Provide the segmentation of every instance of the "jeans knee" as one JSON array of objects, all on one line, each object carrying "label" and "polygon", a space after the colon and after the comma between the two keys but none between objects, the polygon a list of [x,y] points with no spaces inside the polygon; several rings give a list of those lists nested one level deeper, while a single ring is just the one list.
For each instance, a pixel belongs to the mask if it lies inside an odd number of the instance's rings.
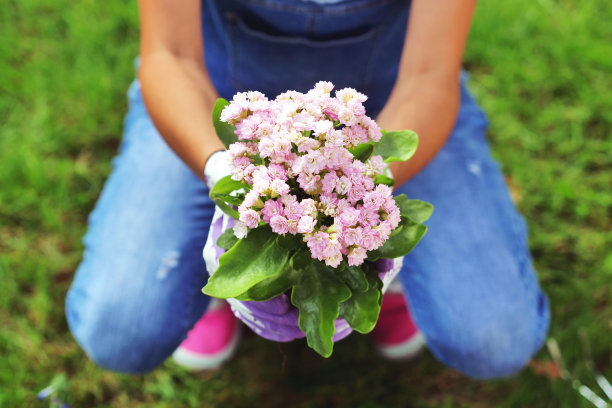
[{"label": "jeans knee", "polygon": [[128,373],[143,373],[152,370],[162,363],[172,352],[180,341],[180,334],[175,336],[171,333],[165,332],[163,327],[152,327],[148,330],[138,321],[138,317],[122,309],[120,305],[110,303],[100,299],[77,299],[81,295],[70,291],[66,300],[66,316],[69,327],[74,337],[92,361],[104,368],[113,371]]},{"label": "jeans knee", "polygon": [[490,379],[510,376],[521,370],[539,349],[544,341],[548,327],[549,319],[548,304],[545,296],[541,294],[541,298],[538,302],[538,313],[528,316],[513,315],[497,316],[489,321],[462,321],[461,326],[455,325],[449,327],[447,332],[428,340],[428,344],[433,353],[445,363],[471,377],[479,379]]}]

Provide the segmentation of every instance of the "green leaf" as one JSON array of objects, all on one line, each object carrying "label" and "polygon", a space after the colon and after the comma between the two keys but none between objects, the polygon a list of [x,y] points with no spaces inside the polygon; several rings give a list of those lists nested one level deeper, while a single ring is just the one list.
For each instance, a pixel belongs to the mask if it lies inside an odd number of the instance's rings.
[{"label": "green leaf", "polygon": [[228,175],[217,182],[209,193],[210,197],[223,212],[236,219],[239,219],[239,213],[231,207],[228,203],[235,206],[240,205],[243,199],[229,194],[233,192],[245,188],[245,186],[242,182],[234,180]]},{"label": "green leaf", "polygon": [[368,288],[368,282],[365,274],[362,267],[354,266],[348,266],[344,268],[337,268],[335,271],[336,275],[353,291],[365,292]]},{"label": "green leaf", "polygon": [[209,195],[211,199],[215,199],[215,195],[227,195],[237,190],[243,189],[245,185],[241,182],[233,179],[232,180],[231,175],[228,175],[219,180],[213,187],[210,192]]},{"label": "green leaf", "polygon": [[281,270],[279,274],[266,279],[258,283],[241,295],[235,298],[242,301],[265,301],[273,298],[283,293],[292,287],[296,282],[298,274],[298,270],[294,268],[293,264],[290,259]]},{"label": "green leaf", "polygon": [[304,245],[303,239],[301,234],[291,235],[293,234],[286,234],[284,235],[278,235],[276,239],[277,239],[277,244],[282,247],[289,250],[296,250]]},{"label": "green leaf", "polygon": [[390,177],[380,174],[382,175],[377,175],[374,181],[376,182],[374,183],[378,185],[380,184],[384,184],[389,186],[393,186],[395,183],[392,177]]},{"label": "green leaf", "polygon": [[412,199],[408,199],[405,194],[400,194],[402,195],[395,196],[394,199],[397,205],[400,210],[401,215],[410,219],[417,223],[422,223],[426,221],[431,215],[433,211],[433,206],[429,203],[423,201]]},{"label": "green leaf", "polygon": [[214,106],[212,111],[213,125],[217,135],[226,148],[229,148],[230,145],[238,140],[236,135],[234,126],[224,122],[220,120],[221,113],[225,107],[229,105],[228,101],[222,98],[218,98]]},{"label": "green leaf", "polygon": [[308,257],[301,257],[304,261],[293,263],[304,266],[298,274],[298,279],[293,288],[291,299],[292,304],[299,309],[299,327],[306,335],[308,345],[325,358],[332,354],[333,344],[332,338],[335,329],[334,321],[339,315],[339,305],[351,296],[351,292],[349,288],[334,276],[334,271],[321,262]]},{"label": "green leaf", "polygon": [[376,273],[370,273],[366,275],[370,285],[366,292],[359,292],[353,291],[352,296],[340,305],[340,314],[349,324],[356,331],[362,333],[368,333],[375,327],[379,314],[382,302],[382,282]]},{"label": "green leaf", "polygon": [[408,218],[403,218],[400,224],[402,228],[397,234],[390,236],[388,240],[378,249],[368,253],[368,260],[373,261],[382,258],[394,258],[404,256],[410,252],[425,234],[427,230],[427,227]]},{"label": "green leaf", "polygon": [[404,130],[400,131],[394,131],[384,132],[382,138],[375,145],[374,154],[381,155],[386,163],[398,161],[405,161],[411,158],[416,151],[418,144],[418,137],[415,132],[408,130]]},{"label": "green leaf", "polygon": [[258,283],[279,273],[287,261],[289,255],[287,250],[277,246],[275,239],[276,235],[268,227],[260,227],[249,231],[248,236],[239,241],[228,251],[219,258],[219,266],[215,272],[209,279],[207,284],[202,291],[208,295],[220,298],[229,298],[239,296]]},{"label": "green leaf", "polygon": [[372,154],[374,150],[374,145],[370,143],[362,143],[349,150],[353,155],[357,159],[365,163],[369,159]]},{"label": "green leaf", "polygon": [[230,216],[235,219],[239,219],[239,213],[230,206],[224,202],[224,201],[219,198],[215,198],[214,201],[217,206],[226,214]]},{"label": "green leaf", "polygon": [[233,228],[229,228],[222,233],[218,238],[216,244],[219,247],[223,249],[228,250],[234,246],[240,239],[235,236]]},{"label": "green leaf", "polygon": [[226,194],[215,194],[215,198],[223,201],[229,204],[237,207],[238,206],[244,201],[244,196],[237,196]]}]

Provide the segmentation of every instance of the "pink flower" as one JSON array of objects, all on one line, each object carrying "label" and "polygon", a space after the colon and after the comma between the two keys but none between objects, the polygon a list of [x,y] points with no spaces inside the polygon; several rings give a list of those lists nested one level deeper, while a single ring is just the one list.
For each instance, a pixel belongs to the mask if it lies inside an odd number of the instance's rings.
[{"label": "pink flower", "polygon": [[394,211],[399,211],[395,201],[392,196],[387,196],[384,201],[381,207],[385,212],[390,213]]},{"label": "pink flower", "polygon": [[363,198],[364,207],[372,209],[378,210],[382,205],[385,201],[385,197],[376,190],[372,191],[366,193]]},{"label": "pink flower", "polygon": [[252,229],[257,227],[260,220],[260,214],[256,211],[251,209],[247,209],[247,210],[240,212],[239,219],[241,221],[249,228]]},{"label": "pink flower", "polygon": [[237,221],[234,225],[233,229],[234,233],[235,236],[239,239],[245,238],[246,237],[248,233],[248,229],[245,223],[241,222],[242,221]]},{"label": "pink flower", "polygon": [[307,199],[303,199],[300,203],[302,207],[304,216],[305,215],[307,215],[312,217],[316,217],[317,209],[314,199],[308,198]]},{"label": "pink flower", "polygon": [[298,152],[302,153],[311,151],[316,148],[320,147],[320,142],[315,139],[308,137],[303,137],[303,136],[298,139],[296,144],[297,146]]},{"label": "pink flower", "polygon": [[271,196],[276,197],[285,195],[289,193],[290,189],[289,185],[284,181],[280,179],[276,178],[270,183]]},{"label": "pink flower", "polygon": [[340,177],[336,185],[336,192],[341,195],[346,195],[350,190],[352,185],[350,180],[347,176],[344,176]]},{"label": "pink flower", "polygon": [[247,93],[240,92],[235,94],[231,103],[223,109],[220,116],[220,120],[227,123],[231,124],[235,124],[246,117],[248,113],[249,107],[249,102],[247,99]]},{"label": "pink flower", "polygon": [[358,223],[360,214],[360,210],[350,207],[345,209],[341,212],[339,216],[340,222],[344,227],[352,227]]},{"label": "pink flower", "polygon": [[248,157],[241,156],[233,159],[232,163],[233,167],[232,172],[232,179],[240,181],[244,180],[247,175],[244,171],[252,165]]},{"label": "pink flower", "polygon": [[288,177],[287,176],[287,172],[284,166],[280,164],[275,163],[271,163],[268,167],[268,172],[269,176],[273,179],[279,179],[285,181],[287,181]]},{"label": "pink flower", "polygon": [[309,234],[313,232],[316,226],[317,221],[313,217],[305,215],[301,217],[298,223],[297,230],[298,233],[307,234]]},{"label": "pink flower", "polygon": [[256,170],[253,174],[253,182],[251,191],[255,192],[259,195],[267,195],[270,188],[270,183],[271,181],[267,175],[263,175]]},{"label": "pink flower", "polygon": [[392,188],[386,185],[382,184],[376,186],[375,191],[385,198],[391,196],[392,194]]},{"label": "pink flower", "polygon": [[274,215],[270,220],[270,225],[273,232],[278,234],[283,235],[289,232],[289,228],[287,220],[285,217],[278,215]]},{"label": "pink flower", "polygon": [[300,220],[303,214],[303,209],[300,203],[296,201],[291,201],[293,202],[288,203],[285,208],[284,211],[284,215],[289,219],[296,220]]},{"label": "pink flower", "polygon": [[374,208],[364,207],[360,213],[360,218],[359,222],[365,226],[377,226],[380,220],[378,209]]},{"label": "pink flower", "polygon": [[383,221],[376,227],[380,233],[381,237],[381,238],[384,242],[388,237],[391,232],[394,228],[389,220],[388,219]]},{"label": "pink flower", "polygon": [[291,153],[291,144],[290,140],[278,138],[274,140],[274,144],[273,149],[270,155],[271,159],[275,162],[280,163],[284,162],[287,156],[287,155]]},{"label": "pink flower", "polygon": [[368,250],[373,250],[379,247],[382,243],[381,235],[379,231],[375,229],[367,227],[363,229],[362,234],[361,246]]},{"label": "pink flower", "polygon": [[313,234],[307,242],[307,245],[311,251],[312,257],[316,259],[323,260],[323,253],[329,241],[329,234],[325,232],[320,231]]},{"label": "pink flower", "polygon": [[357,125],[351,127],[351,131],[353,132],[353,137],[361,143],[365,143],[370,142],[370,138],[366,129],[362,128],[364,127]]},{"label": "pink flower", "polygon": [[271,157],[274,151],[274,140],[270,137],[260,139],[259,146],[260,157],[264,158]]},{"label": "pink flower", "polygon": [[288,232],[293,235],[297,234],[298,226],[298,220],[293,219],[289,219],[287,220],[288,228]]},{"label": "pink flower", "polygon": [[259,139],[263,139],[267,137],[272,135],[274,128],[273,124],[269,122],[270,118],[268,118],[268,121],[261,123],[258,127],[255,136]]},{"label": "pink flower", "polygon": [[401,220],[401,215],[399,209],[396,208],[395,210],[388,213],[387,212],[387,217],[386,221],[390,223],[391,227],[391,229],[395,229],[398,225]]},{"label": "pink flower", "polygon": [[229,146],[228,151],[230,155],[232,158],[236,158],[244,155],[247,151],[247,143],[237,142],[235,142]]},{"label": "pink flower", "polygon": [[250,164],[244,169],[242,173],[238,174],[243,176],[243,180],[248,183],[252,185],[253,181],[252,175],[256,168],[256,166],[252,164]]},{"label": "pink flower", "polygon": [[316,151],[311,151],[305,155],[302,164],[302,170],[308,173],[314,174],[320,172],[323,168],[325,164],[325,159],[319,151],[315,150]]},{"label": "pink flower", "polygon": [[320,120],[313,123],[313,131],[315,136],[319,137],[319,139],[325,139],[328,135],[333,129],[333,124],[331,121],[327,120]]},{"label": "pink flower", "polygon": [[332,130],[327,134],[326,141],[326,145],[328,146],[341,147],[343,146],[345,142],[345,138],[343,132],[339,130]]},{"label": "pink flower", "polygon": [[350,109],[357,118],[360,118],[365,115],[366,111],[365,112],[365,108],[361,102],[356,100],[352,100],[347,103],[347,108]]},{"label": "pink flower", "polygon": [[321,176],[317,175],[314,176],[308,173],[300,173],[297,180],[300,186],[306,193],[313,194],[317,193],[321,187],[319,180]]},{"label": "pink flower", "polygon": [[346,199],[342,198],[344,199],[339,199],[336,207],[338,212],[342,212],[345,209],[351,207],[349,208],[354,208],[354,207],[348,199]]},{"label": "pink flower", "polygon": [[267,200],[262,208],[261,212],[263,216],[263,220],[267,223],[269,223],[271,218],[277,215],[283,215],[283,206],[280,200]]},{"label": "pink flower", "polygon": [[292,202],[297,201],[297,197],[296,196],[291,194],[288,194],[281,197],[281,201],[283,205],[287,206]]},{"label": "pink flower", "polygon": [[246,194],[242,204],[240,205],[239,210],[244,209],[244,210],[249,209],[253,207],[257,207],[260,208],[264,206],[264,204],[259,195],[255,190],[251,190]]},{"label": "pink flower", "polygon": [[341,252],[338,252],[333,255],[329,257],[325,258],[325,264],[330,267],[337,268],[340,264],[342,260],[342,256]]},{"label": "pink flower", "polygon": [[362,240],[362,227],[357,227],[355,228],[344,228],[342,232],[342,238],[343,242],[346,246],[359,245]]},{"label": "pink flower", "polygon": [[367,129],[368,136],[372,141],[377,142],[381,139],[382,133],[379,127],[376,122],[372,119],[366,116],[364,116],[360,121],[363,126]]},{"label": "pink flower", "polygon": [[262,92],[254,91],[247,92],[247,96],[250,101],[249,108],[250,111],[255,112],[262,111],[266,111],[269,107],[270,103]]},{"label": "pink flower", "polygon": [[258,129],[259,121],[259,117],[251,115],[236,124],[236,128],[235,132],[239,140],[253,140],[257,138]]},{"label": "pink flower", "polygon": [[366,164],[368,168],[368,174],[370,175],[374,175],[383,174],[386,168],[387,168],[387,164],[385,163],[380,155],[374,155],[370,157],[370,158],[366,163]]},{"label": "pink flower", "polygon": [[316,120],[310,113],[303,108],[305,101],[302,94],[302,99],[300,105],[297,112],[293,117],[293,126],[296,130],[300,131],[310,130],[313,126],[313,125]]},{"label": "pink flower", "polygon": [[362,177],[361,179],[361,183],[363,187],[366,191],[369,191],[373,189],[375,185],[373,180],[371,178],[367,177]]},{"label": "pink flower", "polygon": [[230,104],[224,108],[220,116],[220,120],[227,123],[231,124],[235,124],[243,118],[243,112],[245,115],[248,110],[244,108],[235,104]]},{"label": "pink flower", "polygon": [[338,202],[337,196],[333,193],[328,195],[327,194],[319,196],[320,202],[321,211],[328,216],[332,216],[336,215],[337,210],[336,206]]},{"label": "pink flower", "polygon": [[355,247],[350,250],[347,259],[348,257],[348,262],[349,266],[357,266],[362,264],[367,256],[367,252],[365,248],[361,247]]},{"label": "pink flower", "polygon": [[337,99],[330,99],[327,103],[322,112],[332,120],[335,121],[339,119],[338,112],[342,105],[341,104]]},{"label": "pink flower", "polygon": [[347,195],[348,200],[352,202],[353,203],[355,203],[363,198],[366,192],[365,188],[362,187],[364,186],[357,185],[353,185],[353,186],[349,191]]},{"label": "pink flower", "polygon": [[352,126],[357,124],[358,122],[358,118],[357,118],[352,110],[346,107],[341,107],[338,113],[338,118],[341,123],[347,126]]},{"label": "pink flower", "polygon": [[326,161],[325,166],[328,170],[332,170],[336,171],[346,167],[350,167],[353,159],[352,155],[347,149],[339,147],[331,146],[326,146],[322,149],[324,157]]},{"label": "pink flower", "polygon": [[332,258],[338,254],[341,254],[341,250],[342,246],[338,238],[337,234],[331,234],[330,233],[328,242],[324,250],[323,249],[323,254],[324,258]]},{"label": "pink flower", "polygon": [[363,177],[363,173],[364,175],[367,171],[367,167],[365,164],[358,160],[354,160],[352,161],[351,170],[351,176],[354,177],[359,177],[361,180]]},{"label": "pink flower", "polygon": [[315,84],[314,91],[315,91],[322,94],[328,94],[333,90],[334,86],[331,82],[327,81],[320,81]]},{"label": "pink flower", "polygon": [[322,192],[325,194],[331,194],[334,190],[339,179],[335,172],[331,172],[327,173],[323,178],[322,183]]},{"label": "pink flower", "polygon": [[238,156],[232,160],[232,163],[235,169],[237,169],[243,171],[251,162],[249,158],[244,156]]},{"label": "pink flower", "polygon": [[359,92],[352,88],[344,88],[336,91],[336,98],[343,102],[347,104],[352,101],[355,102],[362,103],[367,100],[367,96]]}]

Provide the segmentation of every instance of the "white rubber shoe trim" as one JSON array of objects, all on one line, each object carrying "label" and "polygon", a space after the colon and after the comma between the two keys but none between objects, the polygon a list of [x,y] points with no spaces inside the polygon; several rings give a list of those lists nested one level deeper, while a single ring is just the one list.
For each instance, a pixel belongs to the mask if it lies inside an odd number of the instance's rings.
[{"label": "white rubber shoe trim", "polygon": [[394,346],[376,344],[378,351],[383,358],[390,360],[407,360],[414,357],[422,350],[426,343],[426,339],[420,331],[405,342]]},{"label": "white rubber shoe trim", "polygon": [[237,324],[236,332],[229,345],[223,350],[215,354],[209,355],[203,355],[199,353],[196,353],[180,347],[175,350],[172,356],[173,360],[179,365],[190,370],[196,371],[216,369],[232,357],[238,345],[241,334],[241,326]]}]

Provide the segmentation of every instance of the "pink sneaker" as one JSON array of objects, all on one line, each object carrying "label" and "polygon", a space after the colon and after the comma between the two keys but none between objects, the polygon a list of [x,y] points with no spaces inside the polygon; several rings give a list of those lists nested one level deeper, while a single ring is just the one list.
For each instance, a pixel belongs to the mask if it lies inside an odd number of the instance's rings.
[{"label": "pink sneaker", "polygon": [[389,293],[383,294],[383,301],[378,322],[372,333],[373,339],[377,349],[381,356],[390,360],[407,360],[413,358],[418,354],[425,344],[425,338],[416,325],[411,315],[403,293]]},{"label": "pink sneaker", "polygon": [[190,370],[207,370],[217,368],[230,358],[231,358],[237,346],[240,336],[240,324],[233,314],[229,305],[224,301],[213,299],[210,303],[209,307],[202,317],[188,333],[186,338],[175,351],[172,357],[176,363]]}]

